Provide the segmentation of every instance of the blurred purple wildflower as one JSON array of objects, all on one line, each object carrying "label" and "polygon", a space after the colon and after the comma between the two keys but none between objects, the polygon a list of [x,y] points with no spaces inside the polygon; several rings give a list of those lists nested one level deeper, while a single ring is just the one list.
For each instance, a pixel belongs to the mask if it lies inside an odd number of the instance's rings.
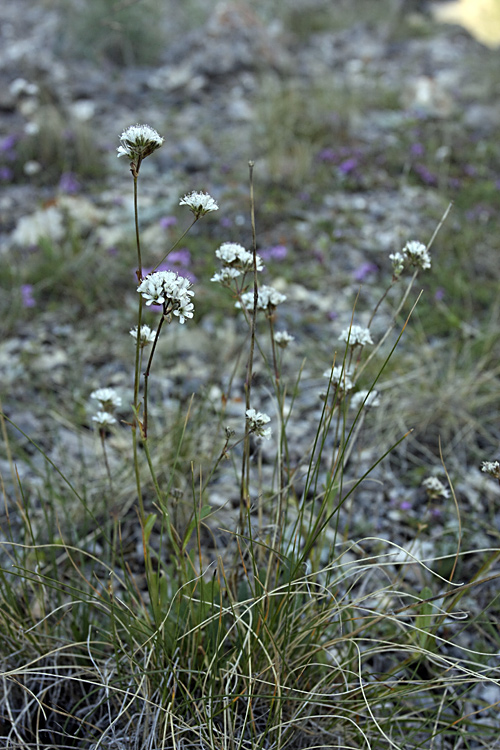
[{"label": "blurred purple wildflower", "polygon": [[80,184],[74,172],[64,172],[61,176],[59,183],[59,189],[64,193],[72,195],[78,193],[80,190]]},{"label": "blurred purple wildflower", "polygon": [[438,181],[436,176],[423,164],[419,163],[414,165],[414,170],[415,172],[425,184],[435,186]]},{"label": "blurred purple wildflower", "polygon": [[5,166],[1,167],[0,168],[0,180],[6,182],[10,181],[11,180],[13,176],[13,172],[9,167]]},{"label": "blurred purple wildflower", "polygon": [[0,141],[0,152],[5,153],[12,152],[14,148],[17,141],[17,136],[13,134],[6,137]]},{"label": "blurred purple wildflower", "polygon": [[224,217],[220,219],[220,223],[221,227],[226,228],[230,228],[232,225],[232,220],[228,217]]},{"label": "blurred purple wildflower", "polygon": [[410,501],[406,500],[400,503],[399,508],[402,510],[409,510],[412,508],[412,504]]},{"label": "blurred purple wildflower", "polygon": [[445,291],[443,287],[438,287],[435,292],[434,297],[436,301],[440,301],[444,299],[445,295]]},{"label": "blurred purple wildflower", "polygon": [[318,157],[321,161],[328,162],[335,162],[337,155],[335,150],[328,147],[323,149],[319,152]]},{"label": "blurred purple wildflower", "polygon": [[165,216],[160,219],[159,223],[161,228],[165,230],[166,230],[173,226],[177,224],[177,218],[174,216]]},{"label": "blurred purple wildflower", "polygon": [[357,268],[353,274],[353,279],[358,282],[363,282],[371,275],[378,271],[378,266],[372,262],[364,262]]},{"label": "blurred purple wildflower", "polygon": [[33,284],[24,284],[20,287],[22,303],[23,307],[27,308],[31,308],[36,306],[36,302],[33,296]]},{"label": "blurred purple wildflower", "polygon": [[286,258],[288,254],[288,250],[286,246],[280,244],[278,245],[269,247],[259,251],[259,254],[263,260],[274,260],[278,261],[282,260]]},{"label": "blurred purple wildflower", "polygon": [[410,152],[412,156],[422,156],[425,152],[425,148],[422,143],[418,142],[411,144]]},{"label": "blurred purple wildflower", "polygon": [[350,157],[339,164],[338,168],[341,173],[345,175],[349,174],[355,170],[358,167],[359,163],[358,159],[355,157]]}]

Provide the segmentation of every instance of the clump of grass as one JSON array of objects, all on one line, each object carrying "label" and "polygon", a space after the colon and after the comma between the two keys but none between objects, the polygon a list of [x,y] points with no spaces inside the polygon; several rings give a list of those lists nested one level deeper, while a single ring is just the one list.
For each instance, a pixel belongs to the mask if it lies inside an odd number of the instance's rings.
[{"label": "clump of grass", "polygon": [[139,65],[152,65],[157,63],[165,42],[165,32],[163,28],[163,11],[161,3],[156,0],[128,0],[121,2],[110,0],[90,0],[84,3],[73,1],[62,7],[62,32],[67,39],[61,43],[71,49],[71,53],[91,58],[99,58],[120,66]]},{"label": "clump of grass", "polygon": [[[283,748],[297,746],[418,748],[430,743],[468,742],[472,732],[486,746],[496,738],[489,708],[477,691],[481,685],[497,686],[496,665],[489,658],[496,641],[483,648],[479,635],[495,621],[496,599],[486,596],[476,612],[471,594],[496,578],[497,548],[482,549],[480,565],[463,583],[455,574],[470,552],[461,548],[460,524],[452,549],[440,555],[416,536],[406,546],[370,533],[356,539],[349,537],[351,506],[390,448],[352,472],[350,462],[372,411],[378,408],[385,372],[411,320],[410,295],[420,272],[430,269],[430,246],[413,241],[391,256],[392,274],[380,300],[370,312],[356,307],[325,367],[324,390],[313,421],[296,416],[301,373],[288,380],[285,363],[294,339],[281,325],[279,309],[288,301],[281,291],[259,281],[263,263],[257,251],[253,167],[250,163],[251,249],[226,241],[215,251],[220,266],[212,278],[236,303],[243,320],[243,344],[239,360],[221,385],[218,412],[202,411],[193,419],[196,402],[191,399],[182,418],[164,424],[162,403],[155,403],[154,375],[162,345],[172,340],[175,328],[193,325],[193,286],[187,278],[162,266],[193,225],[219,207],[209,194],[193,191],[179,201],[192,213],[190,226],[151,271],[138,224],[142,162],[162,146],[163,138],[150,126],[133,126],[122,132],[118,154],[129,162],[134,198],[137,309],[136,328],[122,333],[132,341],[131,402],[125,407],[117,390],[106,386],[87,389],[96,411],[90,419],[102,459],[100,503],[70,465],[63,471],[46,455],[48,481],[35,500],[17,478],[10,434],[15,427],[2,411],[0,418],[11,478],[5,498],[0,564],[0,626],[4,635],[1,655],[0,735],[12,747],[160,748],[195,747]],[[212,488],[231,466],[230,501],[237,506],[222,524],[210,500]],[[66,512],[61,487],[79,510],[79,524],[68,533],[57,515]],[[376,337],[372,324],[387,298],[395,307],[385,334]],[[117,443],[126,452],[128,473],[113,461]],[[155,328],[145,324],[147,307],[160,308]],[[225,409],[235,391],[242,403],[236,416]],[[455,639],[457,633],[478,636],[478,649]],[[43,447],[23,434],[35,454],[45,456]],[[408,437],[402,432],[396,438],[394,448]],[[464,609],[474,612],[464,625]]]}]

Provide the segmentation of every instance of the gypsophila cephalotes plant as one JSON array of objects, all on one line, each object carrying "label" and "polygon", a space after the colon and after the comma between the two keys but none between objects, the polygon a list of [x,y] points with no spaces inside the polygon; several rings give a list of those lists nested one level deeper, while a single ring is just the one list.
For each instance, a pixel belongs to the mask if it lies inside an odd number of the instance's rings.
[{"label": "gypsophila cephalotes plant", "polygon": [[450,496],[451,492],[441,481],[438,477],[428,477],[422,481],[422,485],[425,489],[429,499],[436,499],[441,498],[446,499]]},{"label": "gypsophila cephalotes plant", "polygon": [[[221,245],[215,252],[217,258],[223,262],[225,266],[222,270],[223,274],[226,270],[238,271],[244,273],[252,269],[253,265],[253,254],[237,243],[227,242]],[[259,255],[256,255],[256,271],[263,271],[263,265],[262,260]],[[231,274],[233,278],[236,276]]]},{"label": "gypsophila cephalotes plant", "polygon": [[252,408],[251,408],[246,411],[246,417],[250,431],[257,436],[267,440],[271,438],[273,428],[264,426],[270,422],[270,418],[266,413],[258,412]]},{"label": "gypsophila cephalotes plant", "polygon": [[186,278],[173,271],[156,271],[145,277],[137,289],[145,301],[147,306],[154,304],[163,306],[163,313],[167,320],[172,313],[179,318],[179,322],[183,324],[187,318],[193,318],[194,307],[190,298],[195,294],[190,288],[192,283]]},{"label": "gypsophila cephalotes plant", "polygon": [[335,366],[330,370],[324,371],[323,376],[330,379],[333,386],[338,386],[340,390],[346,393],[354,388],[354,384],[348,371],[342,366]]},{"label": "gypsophila cephalotes plant", "polygon": [[280,348],[285,348],[291,343],[295,340],[295,337],[291,335],[286,331],[279,331],[274,334],[274,340]]},{"label": "gypsophila cephalotes plant", "polygon": [[[262,285],[258,290],[257,309],[271,312],[280,304],[286,301],[286,296],[271,286]],[[241,295],[241,301],[235,302],[235,307],[240,308],[244,306],[247,308],[252,308],[254,301],[254,291],[250,292],[246,292]]]},{"label": "gypsophila cephalotes plant", "polygon": [[[152,329],[147,325],[142,325],[140,329],[139,341],[141,348],[153,343],[155,339],[156,335],[156,331]],[[130,335],[137,341],[137,333],[138,329],[137,326],[130,330]]]},{"label": "gypsophila cephalotes plant", "polygon": [[498,479],[500,483],[500,461],[483,461],[481,465],[481,471],[490,475],[494,478]]},{"label": "gypsophila cephalotes plant", "polygon": [[135,125],[127,128],[120,136],[120,145],[117,149],[117,157],[125,156],[130,160],[132,169],[138,174],[142,160],[162,146],[164,138],[160,136],[156,130],[147,125]]},{"label": "gypsophila cephalotes plant", "polygon": [[102,428],[106,428],[111,425],[116,423],[116,419],[113,415],[106,411],[99,411],[92,417],[92,421],[95,422],[97,427]]},{"label": "gypsophila cephalotes plant", "polygon": [[343,330],[338,339],[345,342],[351,347],[359,346],[362,347],[373,343],[369,329],[358,325],[351,325],[350,327]]},{"label": "gypsophila cephalotes plant", "polygon": [[431,259],[428,247],[417,241],[409,241],[404,247],[401,252],[397,252],[388,256],[392,263],[394,277],[398,278],[407,268],[412,267],[416,269],[427,270],[431,268]]},{"label": "gypsophila cephalotes plant", "polygon": [[121,406],[122,400],[114,388],[101,388],[94,391],[90,394],[90,398],[97,400],[100,404],[103,411],[112,411],[113,409]]},{"label": "gypsophila cephalotes plant", "polygon": [[207,193],[193,191],[193,192],[184,196],[180,201],[179,205],[187,205],[196,218],[196,220],[210,212],[216,211],[219,207],[215,200]]}]

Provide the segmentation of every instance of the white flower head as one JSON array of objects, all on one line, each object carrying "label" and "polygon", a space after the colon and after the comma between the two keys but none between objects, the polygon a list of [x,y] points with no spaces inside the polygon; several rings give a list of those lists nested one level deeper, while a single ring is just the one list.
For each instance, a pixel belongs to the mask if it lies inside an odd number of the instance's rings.
[{"label": "white flower head", "polygon": [[353,347],[357,345],[364,346],[368,344],[373,344],[373,342],[369,329],[358,325],[351,325],[350,327],[343,330],[339,338],[341,341],[348,342],[349,346]]},{"label": "white flower head", "polygon": [[90,398],[97,400],[100,403],[102,411],[108,412],[113,410],[113,409],[121,406],[122,400],[114,388],[101,388],[94,391],[90,394]]},{"label": "white flower head", "polygon": [[352,395],[350,405],[352,409],[357,410],[362,406],[365,408],[376,407],[380,405],[380,399],[378,395],[378,392],[374,390],[370,391],[365,390],[361,390],[356,393]]},{"label": "white flower head", "polygon": [[[250,270],[253,266],[253,254],[237,243],[227,242],[221,245],[215,252],[217,258],[230,267],[238,269],[244,272]],[[257,271],[263,271],[263,264],[260,256],[256,254],[256,265]]]},{"label": "white flower head", "polygon": [[430,255],[425,245],[417,241],[409,241],[402,250],[403,255],[411,266],[425,270],[431,268],[431,260]]},{"label": "white flower head", "polygon": [[274,340],[279,347],[285,348],[296,339],[291,335],[286,331],[279,331],[274,334]]},{"label": "white flower head", "polygon": [[450,495],[450,490],[443,484],[439,478],[435,477],[429,477],[423,480],[422,485],[425,489],[430,498],[435,499],[440,497],[444,498],[448,498]]},{"label": "white flower head", "polygon": [[163,305],[165,314],[168,315],[172,313],[178,317],[180,323],[184,323],[185,319],[193,317],[194,306],[189,298],[195,294],[190,288],[191,282],[186,278],[172,271],[158,271],[150,274],[143,279],[137,290],[146,301],[147,306],[152,304]]},{"label": "white flower head", "polygon": [[211,281],[224,283],[228,281],[238,277],[241,275],[241,271],[235,268],[227,266],[222,268],[220,272],[217,272],[212,276]]},{"label": "white flower head", "polygon": [[391,261],[393,269],[393,273],[395,277],[399,277],[404,270],[405,264],[405,258],[401,253],[397,252],[388,256]]},{"label": "white flower head", "polygon": [[254,409],[248,409],[246,412],[246,418],[249,430],[257,436],[261,437],[268,440],[271,438],[272,432],[271,427],[266,427],[264,426],[270,422],[270,417],[264,413],[258,412]]},{"label": "white flower head", "polygon": [[[146,347],[145,346],[154,342],[156,334],[156,331],[151,329],[148,325],[142,325],[140,329],[139,344],[142,347]],[[130,335],[137,341],[137,326],[130,330]]]},{"label": "white flower head", "polygon": [[[286,300],[286,295],[279,292],[274,288],[265,285],[258,288],[258,294],[257,309],[269,311]],[[243,306],[247,308],[252,308],[254,303],[254,292],[250,291],[241,295],[241,301],[236,302],[235,305],[238,309]]]},{"label": "white flower head", "polygon": [[350,373],[342,366],[334,366],[334,367],[324,372],[322,376],[329,378],[329,379],[334,387],[339,387],[345,394],[354,388],[354,384],[350,376]]},{"label": "white flower head", "polygon": [[483,461],[481,467],[481,471],[489,474],[500,481],[500,461]]},{"label": "white flower head", "polygon": [[135,125],[127,128],[120,136],[120,145],[117,150],[117,157],[126,156],[134,165],[138,173],[140,167],[141,161],[163,145],[164,139],[159,135],[157,131],[147,125]]},{"label": "white flower head", "polygon": [[219,207],[215,200],[207,193],[193,191],[193,192],[184,196],[180,201],[179,205],[187,205],[195,216],[198,219],[208,213],[214,211],[218,210]]},{"label": "white flower head", "polygon": [[92,421],[95,422],[97,427],[104,429],[117,422],[113,415],[106,411],[99,411],[92,417]]}]

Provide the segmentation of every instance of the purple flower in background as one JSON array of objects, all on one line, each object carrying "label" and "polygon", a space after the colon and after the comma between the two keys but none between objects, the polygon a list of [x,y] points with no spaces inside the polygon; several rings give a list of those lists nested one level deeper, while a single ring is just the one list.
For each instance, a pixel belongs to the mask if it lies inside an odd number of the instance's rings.
[{"label": "purple flower in background", "polygon": [[406,500],[404,501],[402,501],[399,506],[401,510],[410,510],[412,507],[412,505],[410,501]]},{"label": "purple flower in background", "polygon": [[464,173],[468,176],[473,177],[477,175],[477,168],[472,165],[468,164],[464,166]]},{"label": "purple flower in background", "polygon": [[438,287],[435,292],[434,297],[436,301],[440,301],[444,299],[445,293],[445,292],[444,288],[440,287]]},{"label": "purple flower in background", "polygon": [[[453,189],[460,189],[462,184],[461,180],[459,178],[455,177],[450,177],[448,181],[449,187]],[[499,182],[499,188],[500,186],[500,180]]]},{"label": "purple flower in background", "polygon": [[353,274],[353,279],[358,282],[363,282],[371,275],[378,271],[378,266],[371,262],[363,262],[356,270]]},{"label": "purple flower in background", "polygon": [[59,189],[63,192],[70,195],[78,193],[80,190],[80,184],[74,172],[64,172],[61,176],[59,183]]},{"label": "purple flower in background", "polygon": [[425,152],[425,148],[422,143],[418,142],[412,144],[410,150],[411,155],[414,156],[422,156]]},{"label": "purple flower in background", "polygon": [[182,248],[172,252],[168,256],[168,261],[173,264],[177,264],[187,269],[191,264],[191,254],[187,248]]},{"label": "purple flower in background", "polygon": [[414,165],[414,170],[416,173],[425,184],[434,186],[437,185],[437,177],[424,165],[419,163]]},{"label": "purple flower in background", "polygon": [[288,254],[288,250],[286,246],[280,244],[272,247],[266,248],[258,252],[262,259],[267,260],[274,260],[278,261],[282,260],[286,258]]},{"label": "purple flower in background", "polygon": [[159,222],[162,229],[166,230],[173,226],[177,224],[177,218],[174,216],[166,216],[161,218]]},{"label": "purple flower in background", "polygon": [[232,220],[228,217],[222,217],[220,221],[220,225],[224,228],[230,228],[232,225]]},{"label": "purple flower in background", "polygon": [[6,166],[2,166],[4,167],[0,167],[0,180],[6,182],[10,181],[13,177],[13,173],[11,169]]},{"label": "purple flower in background", "polygon": [[27,308],[31,308],[36,306],[36,302],[33,296],[33,285],[29,284],[23,284],[20,289],[21,291],[21,295],[22,303],[23,307]]},{"label": "purple flower in background", "polygon": [[334,149],[328,147],[323,149],[319,152],[318,157],[321,161],[328,162],[334,162],[336,159],[336,153]]},{"label": "purple flower in background", "polygon": [[357,167],[359,163],[358,159],[355,157],[350,157],[339,164],[338,168],[341,173],[345,175],[349,174],[354,171]]},{"label": "purple flower in background", "polygon": [[17,139],[17,135],[9,135],[3,139],[0,143],[0,152],[7,153],[5,152],[10,152],[14,149]]}]

